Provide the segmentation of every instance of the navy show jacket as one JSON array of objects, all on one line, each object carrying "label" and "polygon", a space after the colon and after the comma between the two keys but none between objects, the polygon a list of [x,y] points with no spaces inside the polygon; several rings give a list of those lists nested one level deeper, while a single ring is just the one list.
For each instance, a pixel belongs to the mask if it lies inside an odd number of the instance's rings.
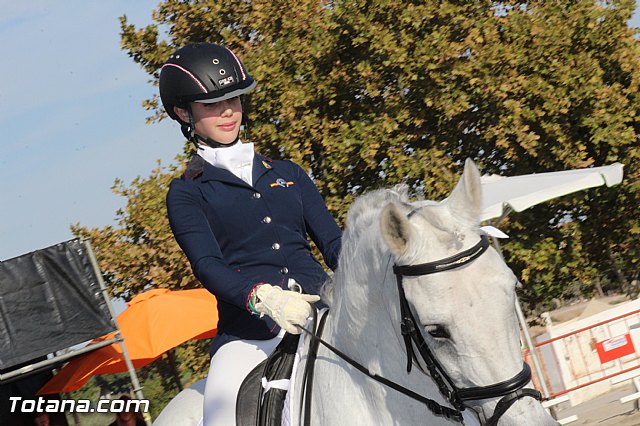
[{"label": "navy show jacket", "polygon": [[195,276],[218,300],[218,332],[211,349],[212,354],[226,342],[238,339],[270,339],[279,332],[279,328],[270,318],[253,315],[247,306],[249,292],[259,283],[269,283],[286,289],[289,277],[295,279],[302,287],[305,293],[317,294],[328,275],[312,254],[307,238],[307,233],[318,247],[327,265],[333,270],[337,267],[341,244],[341,232],[311,179],[298,165],[290,161],[274,161],[255,153],[252,173],[253,187],[227,170],[213,166],[197,155],[193,157],[183,176],[171,182],[166,201],[170,226],[178,243],[188,258]]}]

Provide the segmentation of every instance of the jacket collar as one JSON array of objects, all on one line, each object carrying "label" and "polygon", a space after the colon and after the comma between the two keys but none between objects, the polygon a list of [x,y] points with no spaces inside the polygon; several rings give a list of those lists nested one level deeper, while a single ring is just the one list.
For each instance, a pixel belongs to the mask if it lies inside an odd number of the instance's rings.
[{"label": "jacket collar", "polygon": [[[248,184],[228,170],[213,166],[205,161],[198,160],[202,168],[202,181],[215,180],[235,185],[241,186],[250,187]],[[258,180],[272,168],[271,162],[273,161],[266,157],[256,153],[254,157],[252,175],[253,186],[255,187]]]}]

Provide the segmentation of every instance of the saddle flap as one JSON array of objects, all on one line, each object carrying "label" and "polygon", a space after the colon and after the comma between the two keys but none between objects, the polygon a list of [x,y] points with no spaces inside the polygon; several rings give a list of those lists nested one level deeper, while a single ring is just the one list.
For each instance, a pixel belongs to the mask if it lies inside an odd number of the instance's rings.
[{"label": "saddle flap", "polygon": [[282,412],[288,389],[287,382],[291,377],[296,352],[300,335],[294,335],[287,333],[269,358],[258,365],[247,375],[240,388],[237,399],[236,408],[236,426],[282,426]]},{"label": "saddle flap", "polygon": [[253,369],[245,378],[239,390],[236,405],[236,426],[257,426],[259,402],[262,394],[262,388],[261,379],[263,376],[264,368],[268,360],[264,360]]}]

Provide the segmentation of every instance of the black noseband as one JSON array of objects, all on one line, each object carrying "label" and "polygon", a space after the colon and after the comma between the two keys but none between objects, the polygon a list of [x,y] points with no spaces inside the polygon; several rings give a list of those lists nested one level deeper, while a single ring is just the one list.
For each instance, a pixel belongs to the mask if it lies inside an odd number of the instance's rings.
[{"label": "black noseband", "polygon": [[457,396],[462,401],[468,401],[485,399],[508,395],[528,384],[532,376],[530,367],[527,363],[523,363],[523,368],[517,375],[510,379],[492,385],[466,388],[457,390]]}]

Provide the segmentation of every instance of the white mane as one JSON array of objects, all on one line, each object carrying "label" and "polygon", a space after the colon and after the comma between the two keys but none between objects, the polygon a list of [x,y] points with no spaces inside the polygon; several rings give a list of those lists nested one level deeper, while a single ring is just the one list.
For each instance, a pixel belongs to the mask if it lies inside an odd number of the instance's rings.
[{"label": "white mane", "polygon": [[[323,289],[323,298],[329,306],[333,306],[336,300],[349,300],[353,311],[365,311],[368,304],[366,294],[359,292],[361,297],[353,299],[353,287],[359,284],[367,284],[364,278],[370,275],[377,275],[379,279],[383,279],[379,271],[387,267],[389,255],[380,255],[381,252],[389,253],[380,233],[380,218],[383,207],[392,201],[403,204],[408,203],[408,187],[404,185],[398,185],[392,188],[375,190],[358,197],[349,209],[342,239],[342,248],[338,268],[333,279],[327,282]],[[376,264],[371,264],[372,259]],[[347,295],[346,291],[352,293]]]}]

